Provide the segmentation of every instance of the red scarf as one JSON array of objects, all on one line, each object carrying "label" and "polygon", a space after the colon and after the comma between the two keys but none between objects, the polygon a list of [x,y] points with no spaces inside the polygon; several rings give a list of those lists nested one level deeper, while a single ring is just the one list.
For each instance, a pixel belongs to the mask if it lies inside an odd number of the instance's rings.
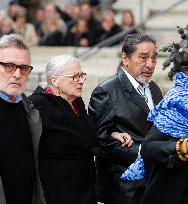
[{"label": "red scarf", "polygon": [[[73,110],[79,118],[80,115],[76,101],[75,100],[72,102],[72,106],[71,106]],[[56,96],[58,95],[55,95],[50,87],[47,87],[44,89],[45,93],[50,94]]]}]

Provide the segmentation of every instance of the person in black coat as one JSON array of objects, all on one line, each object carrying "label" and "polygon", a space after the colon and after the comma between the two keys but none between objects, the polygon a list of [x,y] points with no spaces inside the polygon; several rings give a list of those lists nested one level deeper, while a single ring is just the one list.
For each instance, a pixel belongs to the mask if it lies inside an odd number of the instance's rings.
[{"label": "person in black coat", "polygon": [[147,181],[146,190],[140,204],[151,204],[149,203],[157,204],[188,204],[188,128],[188,54],[187,50],[188,46],[188,34],[184,34],[184,30],[180,28],[178,30],[183,40],[179,43],[174,43],[171,45],[162,49],[165,51],[170,48],[172,52],[169,59],[164,62],[164,68],[168,67],[172,61],[174,65],[169,73],[169,77],[174,79],[175,83],[174,87],[168,91],[167,95],[164,98],[149,114],[148,119],[153,122],[154,125],[148,133],[143,143],[141,152],[145,165],[145,174]]},{"label": "person in black coat", "polygon": [[51,59],[47,65],[46,72],[48,85],[44,88],[38,87],[34,94],[30,98],[40,113],[43,126],[41,138],[39,144],[39,151],[38,155],[39,159],[39,172],[43,190],[47,204],[96,204],[95,189],[95,173],[94,156],[92,152],[94,151],[96,142],[96,135],[95,128],[86,111],[84,103],[81,97],[83,85],[86,79],[86,74],[81,70],[80,63],[78,59],[68,55],[61,55]]},{"label": "person in black coat", "polygon": [[64,36],[61,30],[59,29],[58,24],[58,19],[54,17],[47,17],[49,18],[45,18],[43,28],[44,26],[44,32],[42,37],[39,42],[39,45],[42,46],[62,46],[64,42]]},{"label": "person in black coat", "polygon": [[[100,31],[100,35],[98,39],[98,42],[101,42],[115,35],[116,34],[117,34],[122,31],[121,27],[117,24],[115,22],[114,15],[112,11],[109,11],[105,13],[103,17],[102,23]],[[113,44],[109,45],[112,46],[119,45],[121,41],[119,39],[118,41],[113,43]],[[107,46],[109,46],[108,44]]]},{"label": "person in black coat", "polygon": [[79,18],[75,26],[73,26],[71,30],[68,32],[65,42],[67,46],[73,46],[88,47],[90,46],[89,43],[90,42],[89,35],[88,25],[86,20],[81,18]]},{"label": "person in black coat", "polygon": [[[150,79],[154,71],[156,64],[156,42],[152,37],[146,34],[135,34],[125,37],[122,49],[122,58],[116,74],[95,88],[91,96],[89,107],[89,114],[96,125],[98,142],[102,151],[101,155],[97,156],[96,160],[97,174],[97,191],[98,201],[104,202],[106,204],[134,204],[138,203],[145,189],[145,185],[144,181],[127,182],[120,179],[121,174],[125,171],[130,164],[136,159],[139,146],[145,138],[145,136],[152,126],[147,120],[148,111],[163,98],[161,92],[158,86],[152,81]],[[128,134],[135,141],[131,147],[126,146],[122,147],[120,141],[114,139],[113,132],[123,137]]]}]

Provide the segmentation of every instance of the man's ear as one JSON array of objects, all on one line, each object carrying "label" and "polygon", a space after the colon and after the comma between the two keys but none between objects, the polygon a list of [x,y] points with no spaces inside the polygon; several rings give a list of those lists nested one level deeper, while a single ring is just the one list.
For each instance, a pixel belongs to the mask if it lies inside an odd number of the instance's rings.
[{"label": "man's ear", "polygon": [[55,77],[55,76],[52,76],[50,80],[52,84],[56,87],[58,87],[59,80],[60,79]]},{"label": "man's ear", "polygon": [[124,53],[122,53],[121,57],[121,61],[123,66],[126,67],[128,66],[128,58],[126,54]]}]

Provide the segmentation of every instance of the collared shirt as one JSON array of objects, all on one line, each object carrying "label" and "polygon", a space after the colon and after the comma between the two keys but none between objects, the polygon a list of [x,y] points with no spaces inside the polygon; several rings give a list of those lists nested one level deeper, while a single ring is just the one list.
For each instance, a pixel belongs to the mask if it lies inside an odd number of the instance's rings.
[{"label": "collared shirt", "polygon": [[[10,97],[4,93],[0,92],[0,98],[1,98],[6,101],[9,102],[10,102]],[[17,95],[19,96],[16,96],[15,101],[12,103],[17,103],[21,101],[22,100],[22,96],[21,95]]]},{"label": "collared shirt", "polygon": [[137,82],[126,70],[122,67],[123,70],[126,75],[133,86],[138,93],[143,97],[147,104],[150,110],[153,110],[154,106],[154,104],[152,98],[151,92],[149,86],[149,84],[148,84],[141,86],[140,83]]}]

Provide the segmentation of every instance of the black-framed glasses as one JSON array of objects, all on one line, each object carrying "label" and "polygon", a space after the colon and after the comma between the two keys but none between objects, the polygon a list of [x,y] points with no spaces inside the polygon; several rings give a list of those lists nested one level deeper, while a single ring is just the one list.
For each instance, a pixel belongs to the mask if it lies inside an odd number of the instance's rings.
[{"label": "black-framed glasses", "polygon": [[1,64],[4,68],[6,73],[13,73],[15,72],[17,68],[19,68],[22,75],[28,75],[31,71],[33,68],[32,66],[28,65],[17,65],[13,63],[8,63],[0,62],[0,66]]},{"label": "black-framed glasses", "polygon": [[86,78],[87,74],[83,72],[79,73],[69,74],[60,74],[58,75],[63,76],[71,78],[76,82],[78,82],[80,78],[84,81],[86,80]]}]

